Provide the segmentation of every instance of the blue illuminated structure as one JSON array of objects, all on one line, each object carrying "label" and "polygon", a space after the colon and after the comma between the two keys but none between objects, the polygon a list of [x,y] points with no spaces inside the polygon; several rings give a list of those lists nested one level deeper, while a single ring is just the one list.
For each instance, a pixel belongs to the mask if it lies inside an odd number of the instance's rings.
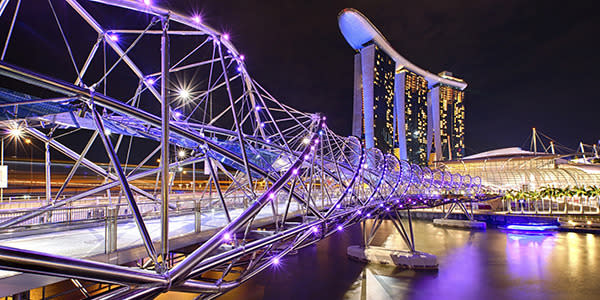
[{"label": "blue illuminated structure", "polygon": [[508,225],[504,227],[500,227],[508,230],[521,231],[529,231],[536,232],[551,231],[556,230],[559,228],[557,225],[545,224],[528,223],[524,224],[514,224]]}]

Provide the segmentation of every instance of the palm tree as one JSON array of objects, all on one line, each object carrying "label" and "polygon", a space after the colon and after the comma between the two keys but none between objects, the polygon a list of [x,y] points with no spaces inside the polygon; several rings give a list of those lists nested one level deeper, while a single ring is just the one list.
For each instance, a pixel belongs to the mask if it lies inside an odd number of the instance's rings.
[{"label": "palm tree", "polygon": [[[577,196],[580,208],[580,213],[583,214],[583,203],[582,199],[584,195],[585,196],[586,191],[585,187],[581,186],[574,186],[573,191],[573,196]],[[574,203],[574,200],[573,201]]]},{"label": "palm tree", "polygon": [[534,211],[536,215],[538,212],[538,200],[540,197],[541,193],[536,190],[535,190],[527,193],[527,195],[530,199],[534,201]]},{"label": "palm tree", "polygon": [[596,213],[600,212],[599,201],[600,203],[600,187],[596,186],[589,186],[589,197],[592,198],[590,197],[596,198],[596,206],[595,204],[596,209]]},{"label": "palm tree", "polygon": [[587,186],[586,188],[585,186],[585,191],[584,195],[586,199],[586,205],[588,208],[588,212],[592,213],[591,212],[590,197],[592,196],[593,192],[592,186]]},{"label": "palm tree", "polygon": [[506,200],[507,204],[507,209],[509,213],[512,213],[512,209],[511,205],[513,200],[515,200],[516,196],[516,192],[515,191],[511,189],[512,190],[507,190],[504,195],[503,200]]},{"label": "palm tree", "polygon": [[566,187],[561,189],[560,193],[563,198],[564,206],[565,204],[564,213],[567,214],[568,214],[568,199],[573,197],[574,193],[574,190],[569,186]]},{"label": "palm tree", "polygon": [[552,201],[554,197],[556,189],[552,187],[546,186],[548,187],[542,187],[540,190],[540,195],[542,198],[542,208],[543,210],[543,206],[544,198],[547,198],[549,201],[549,213],[552,214]]},{"label": "palm tree", "polygon": [[521,190],[516,192],[517,203],[520,203],[521,211],[522,215],[524,212],[524,208],[523,201],[526,197],[526,192],[525,192]]}]

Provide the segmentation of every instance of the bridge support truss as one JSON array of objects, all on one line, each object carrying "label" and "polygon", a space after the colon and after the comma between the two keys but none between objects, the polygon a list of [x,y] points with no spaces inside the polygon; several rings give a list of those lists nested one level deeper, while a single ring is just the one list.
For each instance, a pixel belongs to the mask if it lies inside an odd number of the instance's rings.
[{"label": "bridge support truss", "polygon": [[[213,298],[245,282],[261,271],[277,266],[285,256],[375,216],[374,231],[365,236],[365,246],[370,243],[383,218],[389,218],[405,241],[411,255],[422,255],[415,248],[410,216],[407,231],[397,211],[488,199],[479,194],[481,181],[417,166],[375,149],[365,149],[356,137],[342,137],[329,130],[324,115],[299,111],[278,101],[248,74],[242,54],[234,47],[229,35],[209,27],[196,15],[183,15],[144,1],[110,0],[81,1],[65,0],[64,11],[57,12],[55,0],[49,0],[47,6],[10,6],[14,1],[0,0],[0,18],[45,11],[56,33],[45,37],[66,53],[62,62],[46,56],[43,64],[31,65],[31,58],[41,53],[17,54],[10,49],[32,49],[18,44],[34,45],[39,37],[17,31],[3,43],[9,46],[0,62],[0,76],[4,85],[0,91],[0,128],[21,132],[45,144],[48,178],[55,153],[70,160],[68,174],[56,193],[47,179],[44,201],[14,216],[0,218],[0,232],[21,231],[33,226],[61,226],[63,216],[71,222],[106,222],[105,237],[99,241],[112,256],[123,250],[115,237],[122,234],[120,224],[131,224],[137,237],[136,247],[145,250],[131,261],[141,262],[134,266],[117,265],[59,252],[49,253],[13,247],[10,240],[0,241],[0,269],[70,279],[76,284],[82,280],[120,285],[115,291],[89,296],[101,299],[150,298],[167,291],[198,293],[207,298]],[[190,229],[180,233],[192,248],[179,262],[168,259],[174,250],[170,222],[190,216]],[[74,189],[82,175],[89,171],[102,181]],[[192,189],[181,179],[192,166]],[[70,211],[80,209],[89,214],[77,221]],[[209,172],[197,175],[195,165],[202,161]],[[219,274],[217,279],[203,276],[209,272]],[[42,225],[36,218],[49,213]],[[66,23],[75,24],[73,28],[62,27]],[[458,201],[456,195],[470,195]],[[204,187],[196,186],[198,176]]]}]

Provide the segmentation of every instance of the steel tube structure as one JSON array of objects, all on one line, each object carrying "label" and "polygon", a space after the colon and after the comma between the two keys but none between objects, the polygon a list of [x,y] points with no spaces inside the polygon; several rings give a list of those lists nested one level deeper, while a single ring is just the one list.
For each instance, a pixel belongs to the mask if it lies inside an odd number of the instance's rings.
[{"label": "steel tube structure", "polygon": [[[51,166],[55,157],[51,152],[60,153],[72,160],[67,179],[55,196],[50,189],[46,198],[56,200],[0,222],[0,230],[10,231],[35,222],[34,218],[69,204],[73,207],[101,198],[117,187],[127,202],[127,210],[114,209],[117,218],[132,218],[146,252],[135,258],[144,269],[100,263],[87,260],[0,246],[0,269],[123,285],[118,290],[100,295],[90,295],[99,299],[147,299],[169,290],[198,293],[214,298],[274,265],[292,251],[307,247],[349,226],[399,211],[458,202],[483,201],[492,196],[479,194],[481,180],[417,166],[375,149],[365,149],[357,137],[341,137],[327,127],[325,115],[296,110],[279,101],[250,76],[244,62],[245,58],[234,46],[227,33],[220,32],[203,23],[199,16],[179,14],[149,2],[120,0],[65,0],[70,10],[53,19],[56,23],[79,22],[89,30],[72,30],[69,41],[93,41],[90,45],[71,44],[62,36],[46,38],[67,49],[68,66],[73,60],[84,63],[80,71],[74,66],[76,77],[47,61],[51,67],[34,71],[24,68],[26,55],[11,56],[11,50],[0,62],[0,77],[13,79],[0,83],[7,92],[2,94],[0,128],[23,127],[25,134],[47,144],[47,167]],[[174,214],[200,213],[224,221],[173,266],[168,258],[176,249],[170,248],[169,223]],[[105,178],[104,182],[83,191],[71,188],[88,169]],[[160,216],[160,238],[153,241],[146,224],[149,215]],[[184,210],[168,202],[179,197],[192,198],[192,210]],[[10,35],[4,44],[19,48],[19,41],[35,42],[37,37],[24,34],[10,43]],[[205,234],[204,222],[185,234],[187,239]],[[202,159],[209,171],[198,178],[194,164]],[[222,277],[215,282],[201,277],[205,272],[215,272]],[[414,251],[414,236],[402,230]],[[150,205],[137,203],[139,196],[151,199]],[[141,55],[149,49],[159,50],[160,55]],[[31,13],[30,6],[23,6],[18,14]],[[103,14],[119,21],[108,24]],[[130,147],[118,147],[127,137]],[[115,146],[110,135],[118,135]],[[3,0],[0,4],[2,10],[9,1]],[[160,243],[160,250],[154,249],[154,243]],[[240,271],[230,279],[234,268]],[[105,168],[99,161],[110,162]]]},{"label": "steel tube structure", "polygon": [[162,119],[161,128],[161,160],[160,164],[162,168],[161,173],[161,199],[162,203],[161,208],[161,257],[164,268],[164,272],[168,267],[166,261],[169,251],[169,242],[168,233],[169,223],[168,219],[169,189],[169,137],[170,107],[168,92],[169,72],[170,65],[169,60],[169,37],[167,33],[169,26],[169,15],[163,17],[162,24],[161,49],[161,115]]}]

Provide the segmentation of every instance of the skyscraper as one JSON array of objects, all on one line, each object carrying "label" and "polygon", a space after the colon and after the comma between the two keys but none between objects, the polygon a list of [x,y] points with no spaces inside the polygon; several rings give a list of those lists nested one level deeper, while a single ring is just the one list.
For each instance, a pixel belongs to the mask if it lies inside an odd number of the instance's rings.
[{"label": "skyscraper", "polygon": [[[406,157],[409,161],[423,165],[427,163],[427,153],[426,149],[429,136],[428,129],[428,124],[432,123],[428,121],[428,108],[427,101],[428,83],[425,77],[419,75],[407,69],[404,68],[397,71],[397,79],[396,83],[398,87],[397,103],[400,109],[404,108],[404,117],[403,123],[399,118],[398,122],[401,127],[404,122],[404,140],[406,147]],[[399,137],[400,141],[403,138]]]},{"label": "skyscraper", "polygon": [[367,18],[354,9],[344,9],[338,17],[340,29],[347,41],[357,52],[354,61],[354,95],[353,104],[354,108],[352,134],[361,137],[367,148],[377,147],[385,153],[395,153],[399,158],[423,165],[433,160],[455,159],[464,156],[464,90],[467,85],[463,80],[453,77],[451,72],[442,72],[439,76],[422,69],[408,61],[394,50],[389,43]]},{"label": "skyscraper", "polygon": [[[355,57],[355,94],[354,111],[355,119],[353,123],[353,134],[360,137],[368,147],[375,147],[380,149],[385,153],[391,153],[397,145],[394,127],[394,82],[395,62],[384,52],[377,46],[372,44],[362,49]],[[369,97],[362,97],[365,92],[369,94]]]}]

